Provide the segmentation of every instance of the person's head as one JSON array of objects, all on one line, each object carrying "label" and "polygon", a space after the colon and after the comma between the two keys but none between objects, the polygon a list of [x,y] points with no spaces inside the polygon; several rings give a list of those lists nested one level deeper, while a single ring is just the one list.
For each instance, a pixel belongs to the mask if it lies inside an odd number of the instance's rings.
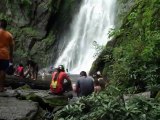
[{"label": "person's head", "polygon": [[99,71],[97,71],[97,77],[102,77],[101,72]]},{"label": "person's head", "polygon": [[21,63],[18,65],[21,67],[23,67],[23,64]]},{"label": "person's head", "polygon": [[0,26],[1,28],[6,29],[7,25],[7,21],[5,19],[1,19],[3,20],[0,20]]},{"label": "person's head", "polygon": [[58,72],[64,72],[65,70],[63,65],[59,65],[57,69]]},{"label": "person's head", "polygon": [[85,71],[81,71],[80,74],[80,76],[84,76],[87,77],[87,73]]}]

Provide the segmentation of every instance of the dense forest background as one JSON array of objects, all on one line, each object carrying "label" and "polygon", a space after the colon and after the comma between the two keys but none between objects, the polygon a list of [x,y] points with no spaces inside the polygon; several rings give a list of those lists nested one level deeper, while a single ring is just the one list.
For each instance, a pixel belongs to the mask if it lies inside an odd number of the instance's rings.
[{"label": "dense forest background", "polygon": [[[55,120],[59,120],[60,118],[63,120],[158,120],[160,117],[159,93],[160,87],[160,48],[160,0],[117,0],[116,20],[115,21],[116,28],[109,33],[109,34],[112,39],[106,46],[95,62],[94,62],[90,71],[90,75],[99,70],[102,72],[103,76],[108,82],[106,89],[98,94],[92,94],[91,96],[82,98],[74,104],[66,106],[65,108],[55,114]],[[47,65],[56,58],[58,53],[63,50],[65,42],[58,40],[65,32],[68,29],[74,15],[78,11],[81,0],[13,0],[2,0],[0,6],[1,11],[0,14],[0,18],[6,18],[9,22],[9,29],[13,34],[16,42],[15,62],[22,61],[27,56],[32,56],[42,67]],[[143,92],[145,92],[150,90],[152,98],[144,98],[140,97],[132,98],[127,101],[124,100],[124,94],[133,94]]]}]

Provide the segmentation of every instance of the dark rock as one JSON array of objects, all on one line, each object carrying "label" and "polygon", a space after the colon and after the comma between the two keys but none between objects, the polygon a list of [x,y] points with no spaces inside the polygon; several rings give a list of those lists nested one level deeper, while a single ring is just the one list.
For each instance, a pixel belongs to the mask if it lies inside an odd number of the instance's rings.
[{"label": "dark rock", "polygon": [[18,78],[20,77],[12,76],[7,76],[5,83],[6,81],[6,85],[4,86],[9,87],[13,87],[11,88],[15,89],[19,87],[26,85],[30,86],[30,88],[35,89],[37,89],[48,90],[50,85],[51,79],[45,80],[45,81],[40,79],[38,80],[33,80],[25,78],[23,79]]}]

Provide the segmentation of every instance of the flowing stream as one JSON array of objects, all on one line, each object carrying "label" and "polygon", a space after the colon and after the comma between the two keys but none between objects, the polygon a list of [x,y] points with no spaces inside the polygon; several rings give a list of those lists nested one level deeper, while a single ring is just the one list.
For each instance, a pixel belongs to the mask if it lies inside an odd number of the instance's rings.
[{"label": "flowing stream", "polygon": [[83,1],[78,14],[75,17],[71,25],[71,30],[67,32],[71,33],[70,34],[70,36],[66,38],[69,41],[67,45],[62,53],[57,60],[54,66],[63,65],[68,69],[70,73],[76,74],[83,70],[84,71],[89,72],[90,69],[94,60],[96,59],[95,55],[97,50],[95,49],[94,44],[95,42],[99,46],[107,45],[105,44],[110,40],[108,37],[108,33],[112,27],[113,29],[114,27],[114,11],[115,1],[117,0],[83,0]]}]

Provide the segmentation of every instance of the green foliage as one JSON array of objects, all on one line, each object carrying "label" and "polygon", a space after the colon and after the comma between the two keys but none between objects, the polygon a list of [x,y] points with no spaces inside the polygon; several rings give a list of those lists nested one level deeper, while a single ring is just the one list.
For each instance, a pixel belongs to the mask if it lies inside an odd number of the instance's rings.
[{"label": "green foliage", "polygon": [[51,106],[62,106],[67,105],[67,99],[66,98],[62,98],[58,97],[60,98],[56,97],[58,98],[54,97],[56,98],[51,97],[51,98],[48,97],[47,99],[47,97],[43,99],[44,102],[49,104]]},{"label": "green foliage", "polygon": [[126,92],[129,90],[134,93],[144,91],[149,88],[148,86],[153,87],[160,83],[159,81],[160,63],[159,65],[160,59],[160,30],[157,28],[160,28],[158,16],[160,16],[159,12],[156,11],[160,11],[160,7],[158,8],[156,7],[160,2],[157,0],[152,1],[148,0],[143,0],[139,1],[136,1],[136,3],[131,10],[125,17],[121,28],[113,30],[110,32],[110,36],[114,39],[109,43],[108,44],[104,51],[107,51],[109,48],[111,52],[106,52],[100,55],[102,57],[97,59],[97,61],[95,61],[96,65],[93,65],[95,69],[99,67],[95,67],[101,65],[99,61],[103,61],[105,65],[103,66],[102,71],[103,75],[107,75],[109,79],[111,84],[115,85],[122,90]]},{"label": "green foliage", "polygon": [[[45,9],[46,10],[47,9],[50,13],[52,10],[56,12],[58,10],[58,6],[55,7],[55,2],[52,1],[54,0],[47,0],[49,1],[44,1],[40,3],[42,4],[39,4],[39,6],[41,9]],[[53,5],[53,3],[54,3],[54,4]]]},{"label": "green foliage", "polygon": [[95,57],[100,54],[100,51],[101,53],[104,48],[104,46],[100,45],[95,41],[94,40],[92,44],[94,48],[95,50],[96,48],[96,53],[94,54],[94,58]]},{"label": "green foliage", "polygon": [[[28,56],[28,53],[25,51],[21,49],[16,49],[16,52],[14,52],[15,59],[16,57],[20,57],[21,55],[21,58],[24,58]],[[18,62],[17,60],[16,62]]]},{"label": "green foliage", "polygon": [[39,32],[33,28],[31,27],[27,27],[22,29],[24,35],[25,33],[26,37],[35,37],[39,35]]},{"label": "green foliage", "polygon": [[132,97],[126,101],[125,102],[122,96],[122,92],[117,88],[113,86],[108,86],[108,88],[104,91],[97,95],[93,94],[91,96],[79,98],[81,99],[74,104],[68,105],[62,109],[62,110],[57,113],[56,114],[54,120],[62,119],[69,120],[154,120],[159,119],[160,107],[159,102],[155,100],[141,97]]},{"label": "green foliage", "polygon": [[46,46],[47,47],[51,47],[55,41],[56,37],[55,39],[55,35],[52,34],[54,33],[50,33],[47,37],[48,38],[43,39],[43,41]]},{"label": "green foliage", "polygon": [[31,5],[32,4],[32,0],[20,0],[20,3],[26,6]]},{"label": "green foliage", "polygon": [[[100,103],[105,103],[104,100],[109,99],[107,95],[113,97],[114,99],[110,99],[110,103],[106,103],[105,106],[111,105],[109,112],[104,106],[102,107],[103,104],[96,106],[96,102],[87,114],[80,114],[84,120],[86,119],[105,120],[107,119],[112,120],[154,120],[159,119],[160,106],[159,105],[159,93],[156,92],[160,90],[160,84],[159,80],[160,78],[159,74],[160,70],[160,48],[159,50],[160,44],[160,32],[159,30],[160,26],[158,16],[160,16],[159,12],[160,8],[155,7],[160,3],[158,0],[151,1],[147,0],[137,1],[137,2],[131,10],[131,12],[125,17],[121,28],[120,29],[116,29],[110,32],[110,36],[114,39],[110,42],[108,44],[101,54],[99,58],[95,61],[93,65],[94,67],[92,71],[102,70],[103,75],[108,77],[111,85],[117,86],[115,87],[111,87],[107,88],[106,94],[100,95],[105,96],[102,101],[98,100]],[[151,99],[135,98],[131,99],[127,102],[125,102],[121,99],[122,94],[127,93],[131,93],[131,94],[140,92],[150,90],[156,97],[156,99]],[[116,94],[119,101],[114,101],[116,97],[112,96]],[[102,67],[96,67],[101,66],[101,62],[102,63],[106,64]],[[93,98],[94,103],[98,98]],[[94,107],[99,109],[96,110],[98,111],[94,111]],[[86,118],[83,116],[89,116]],[[116,105],[116,108],[113,106]]]},{"label": "green foliage", "polygon": [[6,22],[11,22],[12,20],[12,18],[8,17],[6,14],[0,13],[0,19],[4,19],[8,21]]},{"label": "green foliage", "polygon": [[17,88],[16,90],[30,90],[32,88],[28,85],[26,84],[22,86]]}]

